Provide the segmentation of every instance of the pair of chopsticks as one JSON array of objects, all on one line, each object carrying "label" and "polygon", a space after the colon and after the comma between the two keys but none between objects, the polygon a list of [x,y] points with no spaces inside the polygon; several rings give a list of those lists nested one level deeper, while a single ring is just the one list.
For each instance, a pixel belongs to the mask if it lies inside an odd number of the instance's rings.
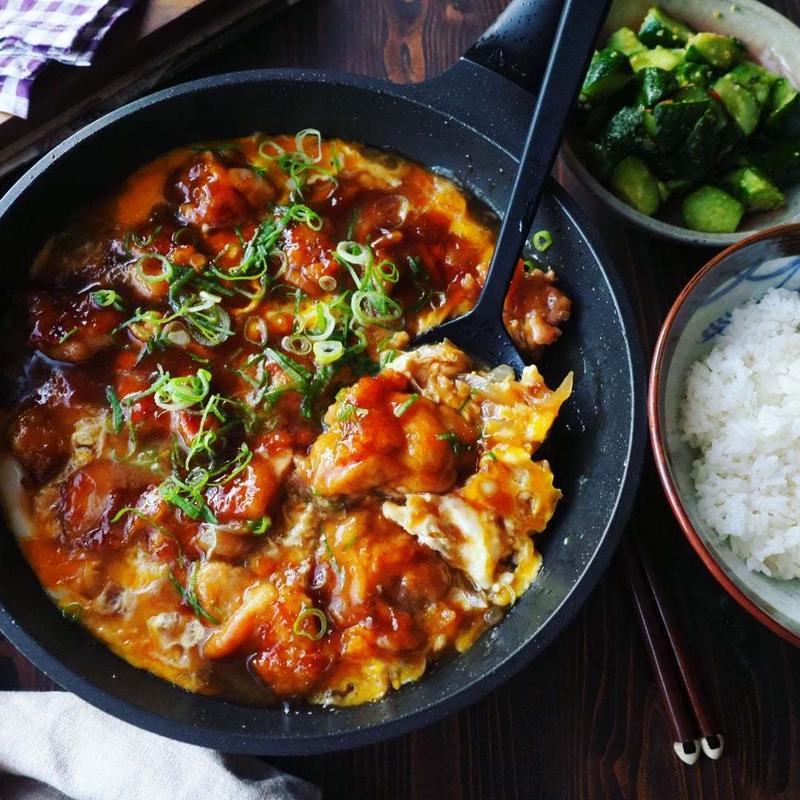
[{"label": "pair of chopsticks", "polygon": [[631,590],[633,602],[655,677],[662,695],[673,732],[675,753],[685,764],[696,764],[702,752],[713,761],[721,757],[724,744],[723,739],[709,714],[707,705],[687,659],[684,641],[670,613],[646,552],[642,547],[628,541],[629,536],[624,538],[620,550],[626,578]]}]

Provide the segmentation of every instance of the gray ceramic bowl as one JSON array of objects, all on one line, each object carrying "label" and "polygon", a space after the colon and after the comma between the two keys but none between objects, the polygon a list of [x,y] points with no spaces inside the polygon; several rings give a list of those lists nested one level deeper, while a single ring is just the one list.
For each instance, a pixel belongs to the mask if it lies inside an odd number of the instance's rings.
[{"label": "gray ceramic bowl", "polygon": [[800,225],[792,224],[760,232],[723,251],[700,270],[681,293],[667,316],[658,340],[651,369],[648,408],[651,440],[661,480],[673,511],[691,544],[713,575],[735,600],[766,626],[796,645],[800,645],[800,579],[778,580],[748,570],[727,544],[704,521],[699,513],[690,472],[694,454],[682,439],[678,429],[679,410],[690,366],[709,352],[728,321],[730,312],[750,300],[760,298],[773,286],[800,291]]},{"label": "gray ceramic bowl", "polygon": [[[637,30],[649,7],[657,3],[669,14],[686,22],[696,29],[712,31],[735,36],[747,44],[752,57],[770,69],[791,79],[795,85],[800,85],[800,30],[784,16],[754,0],[616,0],[604,27],[600,41],[623,25]],[[800,184],[786,191],[787,203],[785,207],[769,212],[744,216],[740,230],[732,234],[716,234],[693,231],[682,226],[679,214],[674,218],[662,219],[646,216],[620,200],[593,177],[576,155],[568,142],[562,148],[562,159],[570,174],[591,193],[620,215],[652,234],[690,244],[724,247],[769,227],[800,220]]]}]

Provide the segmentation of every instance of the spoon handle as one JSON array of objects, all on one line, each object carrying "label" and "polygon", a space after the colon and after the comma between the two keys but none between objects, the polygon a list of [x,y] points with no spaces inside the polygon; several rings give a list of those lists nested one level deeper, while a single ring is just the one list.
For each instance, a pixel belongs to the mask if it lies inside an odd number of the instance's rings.
[{"label": "spoon handle", "polygon": [[500,318],[506,293],[538,207],[543,187],[552,167],[561,139],[583,79],[593,47],[610,4],[610,0],[566,0],[561,16],[520,161],[509,204],[501,226],[487,278],[477,304],[469,316],[493,321]]}]

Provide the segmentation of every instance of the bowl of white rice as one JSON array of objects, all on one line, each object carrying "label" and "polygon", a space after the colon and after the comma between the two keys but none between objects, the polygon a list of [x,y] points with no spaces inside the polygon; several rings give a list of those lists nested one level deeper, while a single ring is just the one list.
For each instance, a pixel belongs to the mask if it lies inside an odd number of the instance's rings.
[{"label": "bowl of white rice", "polygon": [[692,279],[673,305],[658,339],[650,379],[649,410],[651,437],[658,470],[673,511],[690,542],[714,576],[741,605],[772,630],[800,646],[800,225],[790,225],[763,231],[721,252]]}]

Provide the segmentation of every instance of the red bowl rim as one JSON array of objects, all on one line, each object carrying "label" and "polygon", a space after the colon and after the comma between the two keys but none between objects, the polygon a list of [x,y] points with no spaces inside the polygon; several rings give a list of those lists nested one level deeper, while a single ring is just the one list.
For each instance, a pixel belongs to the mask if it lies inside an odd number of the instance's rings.
[{"label": "red bowl rim", "polygon": [[701,268],[686,285],[675,300],[662,325],[654,351],[648,385],[648,396],[647,405],[649,433],[657,470],[671,509],[690,544],[715,579],[739,605],[765,626],[788,642],[800,647],[800,636],[789,630],[759,607],[727,576],[694,528],[684,507],[670,473],[663,441],[663,434],[659,417],[660,397],[659,386],[666,346],[676,316],[680,308],[702,278],[733,252],[759,240],[766,239],[789,230],[799,231],[800,224],[795,223],[768,228],[733,244],[716,255]]}]

